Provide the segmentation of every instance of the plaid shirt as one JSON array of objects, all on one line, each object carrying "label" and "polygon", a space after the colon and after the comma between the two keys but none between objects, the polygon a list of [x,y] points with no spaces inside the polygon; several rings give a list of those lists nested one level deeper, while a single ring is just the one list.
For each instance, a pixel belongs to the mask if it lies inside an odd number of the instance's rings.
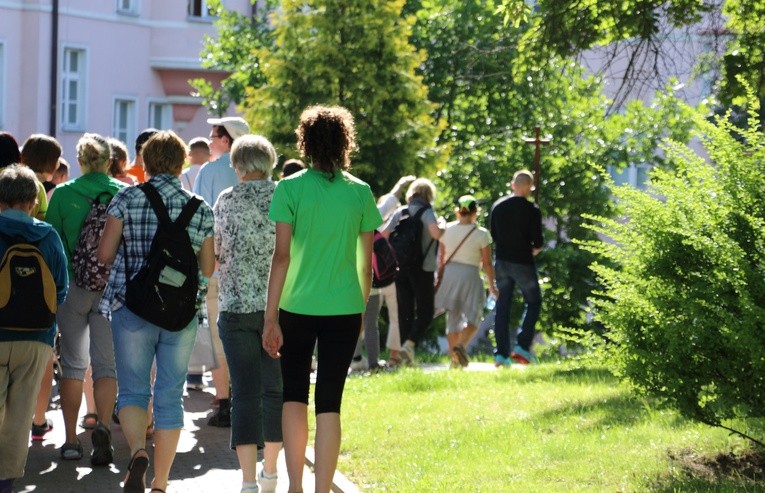
[{"label": "plaid shirt", "polygon": [[[130,279],[140,270],[149,254],[152,241],[158,225],[158,220],[145,194],[136,187],[126,187],[119,191],[110,203],[107,213],[123,222],[123,241],[118,249],[112,268],[109,279],[99,306],[99,312],[106,314],[123,306],[125,297],[127,277],[126,272],[126,264]],[[171,220],[175,220],[192,195],[183,189],[179,178],[166,174],[152,177],[149,181],[158,191],[168,209]],[[199,252],[204,238],[213,237],[213,212],[206,203],[202,203],[192,218],[187,229],[194,251]],[[127,250],[127,262],[125,258],[125,250]]]}]

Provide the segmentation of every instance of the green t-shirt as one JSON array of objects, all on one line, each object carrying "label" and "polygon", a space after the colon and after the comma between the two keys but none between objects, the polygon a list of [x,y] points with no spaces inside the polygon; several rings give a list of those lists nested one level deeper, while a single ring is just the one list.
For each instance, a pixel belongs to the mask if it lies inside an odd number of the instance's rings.
[{"label": "green t-shirt", "polygon": [[[94,199],[104,191],[113,197],[125,184],[103,173],[91,172],[57,186],[51,198],[48,208],[46,219],[56,230],[59,234],[63,243],[68,263],[68,270],[70,279],[74,280],[72,257],[84,222],[92,204],[87,198]],[[107,197],[102,197],[102,202],[107,200]]]},{"label": "green t-shirt", "polygon": [[280,181],[276,187],[270,207],[269,218],[273,221],[292,225],[292,237],[290,249],[290,262],[279,308],[290,312],[305,315],[344,315],[362,313],[365,307],[357,272],[357,246],[360,233],[372,231],[383,223],[369,185],[347,173],[337,173],[331,181],[327,174],[313,169],[308,169]]}]

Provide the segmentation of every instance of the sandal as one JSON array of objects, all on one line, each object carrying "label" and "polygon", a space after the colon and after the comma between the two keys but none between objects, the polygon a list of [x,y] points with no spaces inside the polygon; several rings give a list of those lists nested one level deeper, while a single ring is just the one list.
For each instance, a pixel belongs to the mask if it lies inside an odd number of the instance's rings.
[{"label": "sandal", "polygon": [[83,450],[82,446],[79,441],[72,443],[64,443],[60,450],[62,460],[80,460],[83,456]]},{"label": "sandal", "polygon": [[[129,464],[127,475],[124,482],[123,493],[144,493],[145,489],[145,474],[149,464],[148,454],[145,449],[139,449],[132,457]],[[148,456],[138,456],[141,452],[146,453]]]},{"label": "sandal", "polygon": [[98,415],[94,413],[87,413],[82,419],[80,425],[83,429],[90,430],[94,429],[98,423]]}]

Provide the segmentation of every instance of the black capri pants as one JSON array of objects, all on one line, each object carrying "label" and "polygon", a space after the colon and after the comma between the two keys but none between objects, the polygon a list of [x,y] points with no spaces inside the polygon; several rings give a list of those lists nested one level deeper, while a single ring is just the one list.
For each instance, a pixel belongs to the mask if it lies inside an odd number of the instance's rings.
[{"label": "black capri pants", "polygon": [[362,314],[321,316],[296,314],[279,309],[279,321],[283,335],[283,345],[281,349],[281,363],[284,392],[284,402],[300,402],[308,405],[309,399],[311,364],[314,347],[318,340],[317,369],[315,392],[315,414],[340,412],[343,390],[348,371],[361,330]]}]

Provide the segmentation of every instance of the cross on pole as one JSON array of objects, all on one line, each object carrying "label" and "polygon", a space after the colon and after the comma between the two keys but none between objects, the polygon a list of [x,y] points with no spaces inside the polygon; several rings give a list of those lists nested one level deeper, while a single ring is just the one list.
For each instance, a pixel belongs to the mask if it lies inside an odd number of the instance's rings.
[{"label": "cross on pole", "polygon": [[535,138],[525,138],[524,141],[528,144],[532,144],[535,146],[534,163],[534,186],[535,188],[534,193],[535,203],[539,204],[539,187],[540,165],[540,149],[541,145],[545,145],[550,143],[552,139],[540,139],[540,126],[535,126]]}]

